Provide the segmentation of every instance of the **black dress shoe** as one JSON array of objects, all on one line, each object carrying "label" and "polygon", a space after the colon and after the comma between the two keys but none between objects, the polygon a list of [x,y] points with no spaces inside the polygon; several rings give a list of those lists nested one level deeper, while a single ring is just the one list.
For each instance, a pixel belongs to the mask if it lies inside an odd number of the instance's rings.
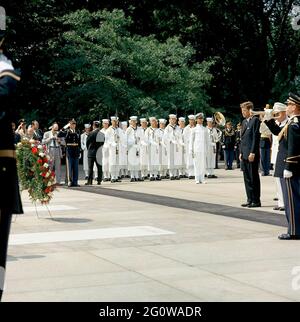
[{"label": "black dress shoe", "polygon": [[175,180],[175,177],[170,177],[170,180]]},{"label": "black dress shoe", "polygon": [[99,181],[98,180],[97,185],[101,185],[101,181]]},{"label": "black dress shoe", "polygon": [[84,184],[86,185],[92,185],[92,182],[89,181]]},{"label": "black dress shoe", "polygon": [[176,180],[180,180],[180,177],[178,176],[175,177]]},{"label": "black dress shoe", "polygon": [[287,233],[288,234],[283,234],[278,236],[278,239],[283,240],[300,240],[300,235],[291,235]]},{"label": "black dress shoe", "polygon": [[282,211],[286,210],[285,209],[284,207],[279,207],[277,206],[273,208],[273,210]]},{"label": "black dress shoe", "polygon": [[211,175],[210,178],[219,178],[215,175]]},{"label": "black dress shoe", "polygon": [[150,177],[150,181],[155,181],[155,177]]},{"label": "black dress shoe", "polygon": [[115,183],[116,181],[116,179],[112,179],[111,182],[111,183]]},{"label": "black dress shoe", "polygon": [[130,182],[135,182],[135,178],[131,178]]},{"label": "black dress shoe", "polygon": [[274,201],[278,201],[278,198],[273,198]]},{"label": "black dress shoe", "polygon": [[247,202],[243,204],[240,205],[243,207],[248,207],[251,203],[252,202]]},{"label": "black dress shoe", "polygon": [[261,207],[261,203],[252,203],[248,205],[248,208],[252,208]]},{"label": "black dress shoe", "polygon": [[156,177],[155,180],[160,181],[161,181],[161,177]]}]

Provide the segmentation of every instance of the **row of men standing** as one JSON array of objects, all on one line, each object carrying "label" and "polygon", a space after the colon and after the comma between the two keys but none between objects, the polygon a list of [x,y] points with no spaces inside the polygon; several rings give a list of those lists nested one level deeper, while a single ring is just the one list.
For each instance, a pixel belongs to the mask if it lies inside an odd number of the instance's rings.
[{"label": "row of men standing", "polygon": [[[185,127],[185,118],[179,118],[178,125],[176,115],[169,114],[169,125],[165,119],[149,118],[150,126],[145,118],[140,119],[141,126],[137,126],[138,117],[134,116],[130,117],[129,128],[126,122],[122,122],[120,128],[117,116],[111,116],[111,127],[107,118],[102,120],[103,128],[99,129],[99,122],[93,122],[93,131],[88,130],[90,125],[86,125],[86,132],[81,135],[81,147],[83,151],[84,169],[88,178],[87,184],[92,184],[91,170],[97,172],[95,163],[89,162],[89,138],[96,131],[104,134],[104,146],[96,152],[96,157],[98,172],[94,177],[99,178],[99,165],[102,166],[101,173],[104,181],[118,182],[122,176],[130,175],[131,181],[143,181],[149,176],[151,181],[164,179],[168,177],[172,180],[177,180],[183,177],[195,178],[196,183],[203,183],[205,174],[210,178],[215,178],[214,172],[216,156],[216,143],[220,140],[222,132],[213,126],[213,118],[207,118],[207,127],[203,126],[204,117],[202,113],[195,115],[188,115],[189,124]],[[199,134],[203,130],[203,137]]]}]

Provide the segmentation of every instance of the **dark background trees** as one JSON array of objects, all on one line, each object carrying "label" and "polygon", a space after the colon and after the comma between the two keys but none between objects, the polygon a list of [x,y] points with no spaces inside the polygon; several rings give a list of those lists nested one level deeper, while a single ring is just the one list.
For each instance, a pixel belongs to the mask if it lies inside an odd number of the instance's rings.
[{"label": "dark background trees", "polygon": [[170,112],[184,114],[202,110],[210,114],[213,109],[224,111],[230,117],[237,115],[240,101],[251,99],[259,107],[285,98],[289,90],[299,91],[299,72],[300,32],[291,27],[291,12],[293,5],[300,5],[299,1],[283,0],[227,0],[223,1],[211,0],[166,1],[158,0],[147,1],[143,0],[121,1],[103,0],[75,1],[41,0],[13,1],[3,2],[9,16],[7,46],[8,53],[22,70],[23,80],[19,93],[18,102],[21,112],[29,118],[38,118],[45,122],[59,118],[66,121],[70,116],[81,117],[83,121],[90,117],[97,118],[113,114],[117,111],[124,118],[133,113],[148,115],[166,116]]}]

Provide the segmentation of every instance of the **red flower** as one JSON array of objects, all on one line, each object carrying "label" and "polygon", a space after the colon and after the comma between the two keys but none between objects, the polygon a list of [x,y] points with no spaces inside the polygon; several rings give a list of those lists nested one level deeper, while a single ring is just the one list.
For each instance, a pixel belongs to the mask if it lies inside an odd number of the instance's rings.
[{"label": "red flower", "polygon": [[42,159],[38,159],[37,163],[39,164],[43,164],[43,160]]},{"label": "red flower", "polygon": [[47,172],[44,172],[40,175],[43,177],[45,177]]},{"label": "red flower", "polygon": [[33,154],[37,154],[38,152],[38,151],[37,147],[33,147],[31,150]]}]

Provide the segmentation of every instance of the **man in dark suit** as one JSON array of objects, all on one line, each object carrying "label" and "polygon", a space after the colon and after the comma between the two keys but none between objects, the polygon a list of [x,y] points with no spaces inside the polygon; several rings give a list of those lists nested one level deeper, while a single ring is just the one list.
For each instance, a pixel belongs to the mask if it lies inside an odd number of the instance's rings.
[{"label": "man in dark suit", "polygon": [[254,208],[255,207],[261,207],[260,193],[259,162],[260,158],[259,153],[260,134],[259,130],[260,126],[260,122],[258,118],[252,116],[251,112],[253,109],[253,103],[248,101],[243,103],[240,105],[242,113],[244,119],[242,123],[241,135],[240,154],[241,168],[243,172],[244,178],[245,187],[247,196],[247,202],[241,205],[244,207]]},{"label": "man in dark suit", "polygon": [[0,301],[2,296],[6,263],[8,242],[9,237],[12,214],[21,214],[23,213],[21,200],[19,190],[16,161],[15,138],[12,126],[13,115],[12,115],[15,108],[12,104],[11,100],[20,77],[10,61],[3,55],[2,48],[4,37],[4,31],[0,30],[0,114],[0,191],[1,189],[0,198]]},{"label": "man in dark suit", "polygon": [[93,124],[93,132],[89,133],[87,138],[86,145],[88,149],[88,161],[89,173],[88,180],[85,185],[92,185],[93,177],[93,173],[94,163],[96,163],[97,169],[98,171],[97,184],[100,185],[102,180],[102,157],[97,157],[97,153],[99,149],[104,143],[105,138],[103,133],[101,132],[100,131],[100,122],[98,121],[94,121]]}]

